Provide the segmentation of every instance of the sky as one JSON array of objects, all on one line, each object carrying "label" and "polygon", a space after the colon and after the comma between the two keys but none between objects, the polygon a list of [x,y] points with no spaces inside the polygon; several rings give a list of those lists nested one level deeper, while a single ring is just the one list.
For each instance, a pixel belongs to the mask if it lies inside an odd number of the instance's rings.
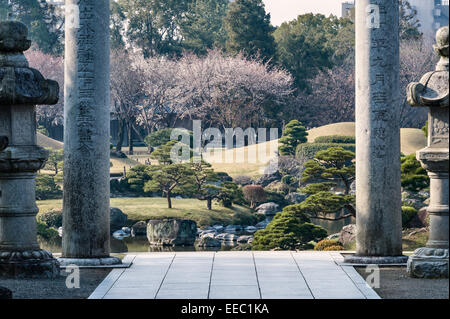
[{"label": "sky", "polygon": [[263,0],[267,12],[271,13],[271,21],[273,25],[278,26],[283,22],[295,19],[298,15],[312,12],[313,13],[320,13],[328,16],[333,14],[339,17],[341,16],[341,2],[348,2],[345,0]]}]

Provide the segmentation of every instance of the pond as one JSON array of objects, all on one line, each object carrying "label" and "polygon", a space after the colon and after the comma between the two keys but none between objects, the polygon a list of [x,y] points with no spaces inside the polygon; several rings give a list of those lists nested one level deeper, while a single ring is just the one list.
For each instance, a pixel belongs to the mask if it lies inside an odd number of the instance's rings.
[{"label": "pond", "polygon": [[[143,252],[161,252],[184,251],[228,251],[237,246],[237,243],[223,243],[221,247],[215,247],[205,248],[193,246],[171,247],[151,246],[145,236],[129,237],[120,240],[111,236],[110,239],[110,243],[111,253]],[[37,237],[41,248],[52,252],[53,253],[62,253],[62,238],[59,237],[51,240],[47,240],[39,236]]]}]

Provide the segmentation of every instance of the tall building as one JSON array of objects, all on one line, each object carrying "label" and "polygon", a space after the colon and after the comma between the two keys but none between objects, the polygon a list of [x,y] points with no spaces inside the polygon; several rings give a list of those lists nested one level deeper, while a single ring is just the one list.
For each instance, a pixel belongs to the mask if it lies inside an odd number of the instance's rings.
[{"label": "tall building", "polygon": [[[425,38],[429,39],[433,39],[437,30],[441,27],[449,24],[449,0],[408,0],[413,10],[417,11],[417,18],[420,24],[419,30],[423,33]],[[350,10],[354,7],[354,3],[350,2],[342,2],[342,17],[346,17],[350,12]]]},{"label": "tall building", "polygon": [[343,2],[342,5],[342,13],[341,17],[346,18],[344,17],[349,17],[351,13],[351,10],[354,8],[355,4],[354,2]]},{"label": "tall building", "polygon": [[436,30],[441,27],[449,24],[449,0],[408,0],[413,9],[417,11],[417,17],[421,25],[419,29],[423,33],[426,38],[434,38]]}]

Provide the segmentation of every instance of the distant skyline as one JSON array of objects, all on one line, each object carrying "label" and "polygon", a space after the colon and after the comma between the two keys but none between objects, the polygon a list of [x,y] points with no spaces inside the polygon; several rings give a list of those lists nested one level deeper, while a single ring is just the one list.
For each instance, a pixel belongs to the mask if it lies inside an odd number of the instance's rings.
[{"label": "distant skyline", "polygon": [[290,21],[296,18],[299,14],[311,13],[311,12],[315,14],[320,13],[328,16],[332,14],[338,17],[341,17],[341,4],[344,2],[353,2],[355,1],[345,0],[263,0],[267,12],[271,14],[271,23],[276,26],[280,25],[284,22]]}]

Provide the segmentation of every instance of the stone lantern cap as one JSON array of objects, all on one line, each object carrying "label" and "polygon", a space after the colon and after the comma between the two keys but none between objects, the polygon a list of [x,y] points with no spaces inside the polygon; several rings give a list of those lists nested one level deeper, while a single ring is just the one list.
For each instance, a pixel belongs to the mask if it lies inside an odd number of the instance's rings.
[{"label": "stone lantern cap", "polygon": [[0,105],[29,105],[46,104],[50,105],[58,103],[59,91],[59,84],[55,81],[45,79],[39,71],[29,67],[23,52],[29,49],[31,45],[31,41],[27,39],[28,33],[27,27],[23,23],[16,21],[5,21],[0,23]]},{"label": "stone lantern cap", "polygon": [[27,50],[31,47],[31,42],[28,38],[28,32],[27,28],[23,23],[16,21],[2,21],[0,24],[0,51],[5,52],[22,52]]},{"label": "stone lantern cap", "polygon": [[436,44],[434,48],[441,58],[436,67],[436,71],[426,73],[422,78],[419,83],[410,83],[407,89],[407,97],[409,104],[413,106],[444,107],[449,107],[449,27],[447,26],[438,30],[436,36]]}]

